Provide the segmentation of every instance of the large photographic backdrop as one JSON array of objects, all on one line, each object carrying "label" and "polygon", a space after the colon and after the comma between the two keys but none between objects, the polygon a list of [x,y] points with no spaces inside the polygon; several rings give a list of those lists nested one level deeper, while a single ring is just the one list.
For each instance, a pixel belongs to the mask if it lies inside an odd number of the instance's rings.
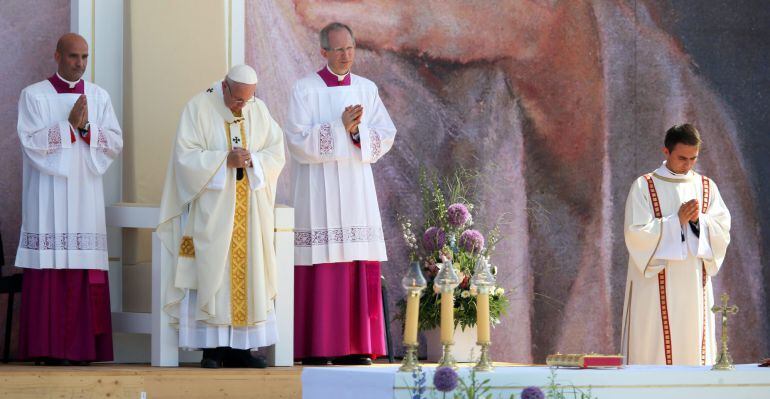
[{"label": "large photographic backdrop", "polygon": [[[446,176],[459,166],[478,170],[485,176],[477,195],[476,224],[486,228],[504,214],[503,236],[493,260],[512,303],[507,315],[493,331],[494,360],[541,362],[551,352],[618,352],[627,260],[622,229],[624,201],[633,178],[660,165],[663,132],[673,124],[687,121],[697,124],[705,141],[698,170],[715,180],[733,216],[733,236],[725,264],[715,282],[715,295],[727,291],[741,310],[732,320],[731,349],[736,362],[755,362],[770,355],[769,298],[770,271],[762,268],[769,258],[770,190],[767,179],[770,138],[767,100],[770,96],[770,23],[770,2],[759,0],[393,0],[246,0],[246,59],[259,73],[258,96],[264,99],[278,122],[284,123],[293,81],[323,66],[316,33],[329,21],[345,22],[354,29],[359,47],[354,72],[374,81],[399,131],[393,150],[374,166],[390,260],[383,267],[389,288],[392,312],[403,293],[398,283],[408,263],[395,213],[419,217],[418,169],[422,166]],[[5,51],[0,63],[0,222],[6,265],[12,264],[18,242],[21,207],[21,158],[16,130],[17,101],[21,89],[52,74],[54,41],[69,29],[70,0],[0,1],[0,36]],[[278,202],[289,203],[290,168],[281,177]],[[393,322],[394,343],[399,349],[401,325]],[[5,296],[0,297],[0,315],[7,304]],[[4,266],[3,275],[14,272],[13,267]]]},{"label": "large photographic backdrop", "polygon": [[[52,75],[56,67],[53,57],[56,42],[61,35],[69,31],[70,21],[70,0],[32,0],[26,1],[0,0],[0,39],[3,55],[0,59],[0,231],[3,242],[3,250],[5,265],[0,268],[3,276],[19,272],[13,265],[19,240],[21,217],[22,160],[21,148],[16,129],[18,110],[18,100],[22,89],[28,85],[46,78]],[[5,331],[7,301],[7,295],[1,295],[0,303],[0,331]],[[20,302],[18,294],[14,303],[15,312],[14,323],[18,325],[18,311]],[[17,335],[14,331],[11,343],[11,356],[15,355]],[[0,347],[4,347],[4,340],[0,340]]]},{"label": "large photographic backdrop", "polygon": [[[493,259],[512,300],[508,314],[493,332],[495,359],[539,363],[551,352],[618,352],[627,259],[622,230],[624,201],[632,180],[660,165],[663,133],[669,126],[687,121],[698,125],[705,142],[698,170],[715,179],[733,215],[733,240],[725,264],[715,282],[715,293],[728,292],[742,309],[731,330],[733,355],[738,362],[754,362],[767,354],[767,300],[763,273],[758,190],[766,165],[750,159],[748,147],[766,141],[766,132],[752,131],[754,143],[746,140],[745,126],[737,125],[735,110],[697,67],[677,31],[693,37],[713,35],[718,26],[693,30],[677,26],[680,22],[698,26],[705,2],[507,0],[503,1],[414,1],[370,0],[348,1],[266,0],[247,3],[247,60],[261,75],[258,91],[280,123],[285,117],[290,86],[296,79],[323,66],[316,34],[328,21],[342,21],[353,27],[359,47],[354,72],[375,81],[399,131],[394,149],[374,166],[390,259],[384,268],[393,303],[403,294],[398,283],[408,261],[396,220],[396,212],[419,217],[418,169],[422,165],[445,176],[460,166],[482,171],[485,183],[478,193],[478,225],[489,226],[500,214],[506,214],[502,240]],[[712,24],[752,33],[739,37],[743,45],[767,53],[760,31],[746,29],[752,16],[767,14],[767,6],[756,1],[752,11],[736,15],[744,20],[711,20]],[[285,171],[279,200],[289,202],[290,169]],[[392,323],[397,347],[400,340],[400,324]],[[720,47],[709,49],[718,58]]]}]

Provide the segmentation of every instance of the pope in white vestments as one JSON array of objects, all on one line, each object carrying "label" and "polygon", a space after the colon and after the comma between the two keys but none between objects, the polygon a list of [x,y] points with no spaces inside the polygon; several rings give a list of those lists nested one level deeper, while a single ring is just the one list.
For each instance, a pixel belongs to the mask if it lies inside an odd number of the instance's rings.
[{"label": "pope in white vestments", "polygon": [[171,263],[162,266],[172,268],[174,279],[167,295],[165,309],[179,322],[179,346],[190,349],[204,348],[202,367],[265,367],[264,359],[251,357],[248,351],[277,342],[274,301],[276,294],[276,261],[274,247],[274,207],[276,183],[284,164],[283,133],[268,111],[265,103],[253,96],[257,81],[255,70],[245,64],[232,68],[224,80],[218,82],[189,101],[182,114],[167,173],[161,207],[161,218],[158,232]]},{"label": "pope in white vestments", "polygon": [[306,364],[324,364],[330,359],[339,364],[371,364],[371,358],[386,354],[383,329],[380,264],[387,257],[372,167],[393,146],[396,130],[373,82],[349,72],[354,56],[355,44],[350,27],[334,22],[321,31],[321,52],[328,61],[325,67],[299,80],[293,87],[286,129],[286,139],[293,161],[292,168],[295,217],[295,358]]},{"label": "pope in white vestments", "polygon": [[666,162],[652,173],[639,177],[632,186],[626,203],[625,216],[625,240],[630,255],[623,316],[622,352],[629,364],[696,365],[709,365],[714,363],[718,349],[715,337],[714,315],[711,310],[714,303],[711,278],[717,274],[722,266],[730,239],[730,214],[715,183],[711,179],[692,171],[700,145],[699,133],[690,125],[678,125],[668,130],[666,141]]},{"label": "pope in white vestments", "polygon": [[18,133],[23,154],[22,226],[15,265],[24,269],[20,324],[19,357],[49,364],[86,364],[92,361],[109,361],[113,360],[111,320],[107,272],[108,264],[103,186],[102,177],[121,150],[123,143],[120,129],[107,92],[100,87],[81,78],[87,64],[88,46],[84,38],[74,34],[66,34],[58,41],[56,53],[58,71],[49,78],[24,88],[19,101]]}]

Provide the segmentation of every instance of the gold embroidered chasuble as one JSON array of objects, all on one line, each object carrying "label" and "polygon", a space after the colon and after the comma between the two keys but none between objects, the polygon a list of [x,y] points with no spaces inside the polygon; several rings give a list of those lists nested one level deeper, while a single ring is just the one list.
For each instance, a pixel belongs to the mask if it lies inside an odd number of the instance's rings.
[{"label": "gold embroidered chasuble", "polygon": [[[237,117],[224,105],[220,81],[210,89],[197,95],[188,103],[183,112],[167,173],[161,209],[161,219],[158,231],[164,249],[163,266],[172,270],[173,281],[167,292],[164,309],[178,321],[181,302],[186,289],[197,290],[198,304],[194,319],[214,325],[248,326],[263,323],[272,310],[275,296],[274,195],[278,176],[284,164],[283,134],[261,100],[244,107],[241,117]],[[243,178],[238,181],[236,169],[226,167],[227,154],[235,141],[252,154],[253,168],[244,168]]]}]

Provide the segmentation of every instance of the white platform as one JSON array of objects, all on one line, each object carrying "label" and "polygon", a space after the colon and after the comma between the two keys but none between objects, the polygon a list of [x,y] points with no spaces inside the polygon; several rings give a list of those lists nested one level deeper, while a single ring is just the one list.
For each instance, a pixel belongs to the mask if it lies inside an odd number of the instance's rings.
[{"label": "white platform", "polygon": [[[590,387],[593,398],[604,399],[726,399],[753,399],[770,398],[770,368],[761,368],[755,365],[738,365],[735,371],[711,371],[709,367],[659,366],[632,366],[622,369],[590,370],[556,369],[556,382],[566,387],[575,387],[587,393]],[[383,366],[364,367],[326,367],[304,368],[302,376],[303,399],[327,398],[412,399],[415,386],[413,375],[397,372],[397,366]],[[492,398],[508,398],[512,393],[518,398],[523,388],[530,386],[538,386],[546,392],[552,370],[545,366],[510,366],[497,368],[491,373],[478,373],[477,379],[490,379]],[[422,398],[442,397],[432,387],[433,367],[425,367],[427,386]],[[463,367],[459,373],[467,379],[469,367]]]},{"label": "white platform", "polygon": [[[154,231],[159,221],[159,210],[157,206],[137,204],[117,204],[106,207],[106,223],[108,227],[152,229],[152,264],[151,313],[139,313],[123,312],[119,301],[115,301],[117,309],[113,308],[112,319],[113,332],[151,334],[151,362],[153,366],[175,367],[179,365],[178,333],[169,323],[169,317],[162,309],[162,300],[165,296],[165,290],[171,280],[171,270],[161,270],[161,258],[169,255],[163,248],[157,235]],[[293,366],[293,300],[294,272],[293,243],[293,208],[278,205],[275,210],[276,232],[275,242],[277,259],[278,296],[276,300],[276,314],[278,327],[279,341],[269,350],[268,363],[273,366]],[[111,269],[111,298],[122,298],[122,287],[119,267]]]}]

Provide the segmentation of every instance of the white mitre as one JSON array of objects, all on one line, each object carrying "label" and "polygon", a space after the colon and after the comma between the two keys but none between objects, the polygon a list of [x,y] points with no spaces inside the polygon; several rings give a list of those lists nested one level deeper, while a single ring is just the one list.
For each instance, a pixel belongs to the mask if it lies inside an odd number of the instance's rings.
[{"label": "white mitre", "polygon": [[250,85],[257,84],[258,81],[256,72],[253,68],[247,65],[241,64],[232,67],[228,72],[227,76],[231,81]]}]

